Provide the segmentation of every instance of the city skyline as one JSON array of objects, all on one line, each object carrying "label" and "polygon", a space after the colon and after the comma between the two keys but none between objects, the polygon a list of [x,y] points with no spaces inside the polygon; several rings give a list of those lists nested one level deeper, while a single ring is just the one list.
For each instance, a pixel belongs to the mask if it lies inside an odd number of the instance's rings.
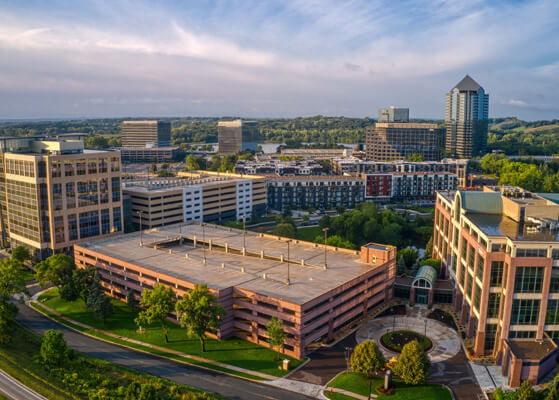
[{"label": "city skyline", "polygon": [[280,4],[240,2],[200,2],[186,6],[173,2],[158,3],[122,1],[110,4],[94,1],[73,4],[61,1],[49,2],[48,8],[38,2],[15,4],[0,1],[0,119],[163,116],[203,116],[286,117],[316,115],[375,116],[378,108],[390,105],[410,107],[410,118],[444,119],[444,93],[466,74],[471,74],[490,94],[490,117],[516,116],[527,120],[555,118],[559,109],[559,93],[558,28],[554,20],[559,11],[559,4],[551,1],[478,1],[465,3],[456,1],[350,2],[294,1]]}]

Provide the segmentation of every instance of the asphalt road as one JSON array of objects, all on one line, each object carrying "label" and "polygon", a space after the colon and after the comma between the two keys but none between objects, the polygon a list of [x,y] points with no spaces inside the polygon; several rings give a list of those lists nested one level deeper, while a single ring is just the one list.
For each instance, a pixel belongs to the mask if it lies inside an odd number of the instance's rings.
[{"label": "asphalt road", "polygon": [[0,369],[0,393],[12,400],[47,400],[46,398],[40,395],[28,388],[18,381]]},{"label": "asphalt road", "polygon": [[76,332],[53,321],[25,305],[18,305],[19,311],[16,319],[20,324],[37,333],[43,335],[46,330],[53,329],[62,331],[67,342],[70,347],[82,353],[142,372],[157,376],[202,390],[215,393],[233,400],[309,400],[307,396],[279,389],[274,387],[187,365],[107,343]]}]

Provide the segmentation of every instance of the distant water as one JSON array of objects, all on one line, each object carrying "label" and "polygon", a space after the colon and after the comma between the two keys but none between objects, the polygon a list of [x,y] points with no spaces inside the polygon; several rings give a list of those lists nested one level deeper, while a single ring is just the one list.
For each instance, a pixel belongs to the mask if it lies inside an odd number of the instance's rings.
[{"label": "distant water", "polygon": [[[268,154],[276,153],[280,145],[285,145],[285,143],[259,143],[261,144],[257,144],[262,147],[263,153]],[[353,148],[357,145],[355,144],[338,143],[341,145],[347,148]],[[217,151],[218,147],[218,143],[208,143],[211,144]],[[312,144],[313,143],[303,142],[304,145]]]}]

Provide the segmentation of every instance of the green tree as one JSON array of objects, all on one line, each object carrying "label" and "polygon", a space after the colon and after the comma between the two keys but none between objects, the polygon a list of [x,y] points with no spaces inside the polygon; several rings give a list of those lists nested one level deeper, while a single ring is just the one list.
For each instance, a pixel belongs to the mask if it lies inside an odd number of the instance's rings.
[{"label": "green tree", "polygon": [[441,265],[441,261],[440,259],[428,258],[429,259],[422,260],[419,262],[420,266],[428,265],[434,267],[437,271],[438,274],[440,271]]},{"label": "green tree", "polygon": [[30,260],[31,256],[28,248],[27,248],[23,246],[16,246],[12,251],[12,253],[11,258],[21,264],[26,260]]},{"label": "green tree", "polygon": [[165,343],[168,343],[168,337],[167,320],[168,316],[174,309],[176,302],[176,295],[173,289],[169,286],[168,288],[161,284],[156,284],[152,290],[143,289],[142,298],[139,305],[145,309],[136,316],[135,322],[138,326],[149,325],[156,321],[160,322],[162,327]]},{"label": "green tree", "polygon": [[221,322],[221,318],[225,315],[225,310],[218,301],[217,297],[211,294],[206,284],[199,285],[195,285],[194,289],[184,296],[176,305],[175,309],[181,326],[187,328],[187,332],[189,336],[197,336],[200,340],[202,352],[205,352],[205,346],[206,332],[210,330],[218,330]]},{"label": "green tree", "polygon": [[410,248],[404,248],[406,249],[399,250],[397,253],[397,258],[404,258],[405,263],[407,268],[410,269],[412,266],[416,261],[418,257],[418,252]]},{"label": "green tree", "polygon": [[142,384],[141,386],[141,390],[139,395],[138,400],[157,400],[158,398],[156,390],[154,386],[150,384]]},{"label": "green tree", "polygon": [[129,289],[127,293],[126,298],[127,307],[132,310],[133,309],[135,309],[138,303],[134,294],[134,291],[131,289]]},{"label": "green tree", "polygon": [[51,284],[59,288],[60,294],[63,299],[67,301],[74,301],[77,297],[76,289],[73,279],[76,267],[72,258],[63,254],[58,254],[49,257],[36,265],[37,278],[41,286],[47,286]]},{"label": "green tree", "polygon": [[102,319],[104,326],[107,320],[113,315],[114,311],[113,305],[109,296],[104,293],[98,296],[93,306],[93,310],[94,314],[98,319]]},{"label": "green tree", "polygon": [[418,153],[415,153],[408,155],[406,159],[408,160],[406,161],[417,162],[422,162],[424,161],[424,157],[422,154]]},{"label": "green tree", "polygon": [[10,301],[10,296],[15,295],[20,295],[23,302],[23,295],[27,293],[23,272],[20,267],[20,263],[11,259],[2,259],[0,262],[0,343],[4,344],[9,342],[11,338],[11,331],[12,323],[19,309]]},{"label": "green tree", "polygon": [[[96,278],[99,280],[98,272],[96,268],[92,266],[87,266],[84,268],[74,269],[72,281],[77,295],[79,297],[86,303],[87,303],[90,296],[90,292]],[[98,282],[98,283],[100,287],[100,282]]]},{"label": "green tree", "polygon": [[525,380],[521,385],[519,389],[516,392],[516,399],[519,400],[537,400],[538,398],[538,393],[533,389],[531,384],[529,380]]},{"label": "green tree", "polygon": [[397,275],[401,275],[405,273],[406,269],[406,266],[405,261],[403,257],[400,257],[397,262],[396,265],[396,271]]},{"label": "green tree", "polygon": [[427,258],[428,258],[432,257],[433,253],[433,236],[431,235],[426,245],[425,249],[425,253],[424,257]]},{"label": "green tree", "polygon": [[293,238],[296,236],[296,231],[292,224],[286,223],[281,223],[277,225],[276,225],[272,231],[273,234],[279,236]]},{"label": "green tree", "polygon": [[283,325],[281,321],[273,316],[266,326],[269,338],[269,342],[272,348],[278,348],[278,359],[283,350],[284,343],[287,336],[283,329]]},{"label": "green tree", "polygon": [[372,378],[379,372],[380,372],[386,363],[383,353],[380,350],[375,342],[371,340],[366,340],[356,346],[351,356],[350,361],[351,366],[354,371],[364,374],[369,380],[369,398],[370,398]]},{"label": "green tree", "polygon": [[137,382],[133,381],[128,386],[125,393],[125,400],[138,400],[140,395],[141,389],[141,384]]},{"label": "green tree", "polygon": [[415,385],[426,382],[431,370],[431,364],[428,357],[421,348],[419,344],[416,340],[414,340],[404,345],[401,353],[393,367],[394,373],[401,377],[403,381],[407,384]]},{"label": "green tree", "polygon": [[67,345],[62,332],[53,330],[46,331],[40,347],[40,357],[42,364],[43,364],[49,367],[57,367],[62,366],[65,361],[69,358],[69,353]]}]

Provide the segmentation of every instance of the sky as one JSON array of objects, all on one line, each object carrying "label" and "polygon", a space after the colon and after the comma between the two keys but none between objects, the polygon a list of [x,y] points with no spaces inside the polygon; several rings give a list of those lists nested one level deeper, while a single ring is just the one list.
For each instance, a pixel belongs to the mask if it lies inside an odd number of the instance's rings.
[{"label": "sky", "polygon": [[516,116],[528,120],[559,118],[559,0],[338,0],[218,0],[210,1],[82,0],[76,1],[0,0],[0,119],[189,116],[289,117],[315,115],[358,117],[376,117],[378,108],[388,106],[410,107],[411,118],[444,118],[444,95],[468,73],[490,94],[490,117]]}]

